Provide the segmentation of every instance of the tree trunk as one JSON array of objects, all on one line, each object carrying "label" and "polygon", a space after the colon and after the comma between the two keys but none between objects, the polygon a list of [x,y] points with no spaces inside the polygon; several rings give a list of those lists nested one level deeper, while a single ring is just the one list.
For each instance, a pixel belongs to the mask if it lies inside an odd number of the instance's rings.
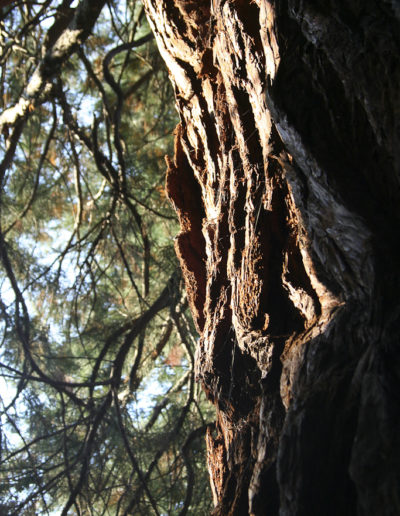
[{"label": "tree trunk", "polygon": [[173,82],[180,117],[173,160],[168,160],[167,191],[178,213],[182,230],[175,241],[192,310],[200,335],[196,358],[197,375],[216,408],[217,431],[207,436],[208,462],[217,515],[400,515],[400,376],[399,261],[396,249],[399,230],[400,10],[396,1],[244,0],[145,0],[148,16]]}]

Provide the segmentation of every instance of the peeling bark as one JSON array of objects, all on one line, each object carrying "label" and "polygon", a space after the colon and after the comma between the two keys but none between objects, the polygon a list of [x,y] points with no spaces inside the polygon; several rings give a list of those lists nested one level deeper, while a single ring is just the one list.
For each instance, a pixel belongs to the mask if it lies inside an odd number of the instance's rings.
[{"label": "peeling bark", "polygon": [[294,515],[400,515],[399,380],[399,286],[397,246],[399,221],[400,12],[395,2],[347,2],[239,0],[188,1],[184,0],[145,0],[147,13],[162,55],[170,71],[181,121],[176,133],[175,159],[168,161],[167,192],[178,213],[182,231],[175,241],[193,314],[201,336],[196,355],[196,374],[216,408],[217,430],[207,434],[208,462],[217,515],[269,514]]}]

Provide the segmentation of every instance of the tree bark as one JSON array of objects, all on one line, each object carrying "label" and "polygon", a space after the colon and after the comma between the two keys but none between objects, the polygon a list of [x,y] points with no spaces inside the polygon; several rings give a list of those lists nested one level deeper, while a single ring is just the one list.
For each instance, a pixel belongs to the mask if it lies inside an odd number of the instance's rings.
[{"label": "tree bark", "polygon": [[399,237],[400,10],[396,2],[387,1],[254,0],[145,0],[146,10],[161,53],[169,69],[181,121],[176,131],[174,159],[168,161],[167,192],[179,216],[181,231],[175,241],[194,318],[201,336],[196,355],[197,376],[216,408],[217,432],[207,434],[208,461],[216,515],[400,515],[399,321],[399,262],[396,248]]}]

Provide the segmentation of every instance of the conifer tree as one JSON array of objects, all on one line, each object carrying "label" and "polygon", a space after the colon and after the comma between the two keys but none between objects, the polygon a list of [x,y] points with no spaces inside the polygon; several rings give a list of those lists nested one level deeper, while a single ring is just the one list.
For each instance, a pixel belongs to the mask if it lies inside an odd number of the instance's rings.
[{"label": "conifer tree", "polygon": [[175,217],[164,194],[164,155],[171,152],[172,131],[176,123],[172,88],[145,17],[143,6],[137,1],[112,2],[44,0],[36,3],[14,2],[1,3],[0,158],[0,328],[1,332],[0,355],[0,514],[206,514],[210,501],[203,442],[210,419],[200,388],[194,381],[194,350],[196,337],[173,248],[173,238],[177,231]]}]

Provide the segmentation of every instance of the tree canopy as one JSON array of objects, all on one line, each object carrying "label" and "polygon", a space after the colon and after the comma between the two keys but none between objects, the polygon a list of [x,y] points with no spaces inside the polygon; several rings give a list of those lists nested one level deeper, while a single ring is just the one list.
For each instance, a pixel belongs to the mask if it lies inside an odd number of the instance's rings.
[{"label": "tree canopy", "polygon": [[197,334],[190,316],[173,248],[177,224],[164,193],[164,155],[171,151],[172,133],[177,121],[171,86],[139,1],[41,0],[37,2],[0,2],[0,133],[0,324],[1,336],[0,359],[0,514],[160,514],[207,514],[211,499],[205,465],[203,438],[211,417],[194,377],[194,350]]}]

